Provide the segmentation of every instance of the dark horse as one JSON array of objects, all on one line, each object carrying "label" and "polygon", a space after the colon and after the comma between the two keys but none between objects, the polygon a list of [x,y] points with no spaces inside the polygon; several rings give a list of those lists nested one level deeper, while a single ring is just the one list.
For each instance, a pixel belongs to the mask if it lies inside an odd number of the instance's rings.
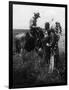
[{"label": "dark horse", "polygon": [[21,54],[22,51],[25,50],[28,52],[29,52],[35,49],[37,52],[39,48],[42,48],[42,40],[44,37],[44,35],[42,29],[39,27],[35,27],[37,28],[32,28],[29,32],[25,33],[20,33],[15,36],[15,41],[16,53]]},{"label": "dark horse", "polygon": [[31,50],[38,49],[41,47],[42,47],[42,42],[41,41],[44,37],[44,35],[42,29],[39,27],[35,27],[37,28],[32,28],[30,31],[30,33],[27,33],[26,36],[26,42],[24,48],[25,49],[30,52]]}]

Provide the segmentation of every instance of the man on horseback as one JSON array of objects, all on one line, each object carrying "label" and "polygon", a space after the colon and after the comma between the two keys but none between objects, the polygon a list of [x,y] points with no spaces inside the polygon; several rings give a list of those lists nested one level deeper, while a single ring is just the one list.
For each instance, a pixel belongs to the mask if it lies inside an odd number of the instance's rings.
[{"label": "man on horseback", "polygon": [[31,35],[35,37],[36,39],[38,35],[38,29],[37,24],[37,20],[40,16],[40,14],[38,13],[34,13],[34,17],[30,20],[30,31]]},{"label": "man on horseback", "polygon": [[33,28],[37,26],[37,20],[40,16],[40,14],[38,13],[34,13],[34,17],[30,20],[30,28]]},{"label": "man on horseback", "polygon": [[41,46],[41,40],[44,36],[42,29],[43,28],[38,27],[37,24],[37,20],[40,16],[40,15],[39,11],[38,13],[34,13],[34,17],[31,19],[30,24],[30,32],[31,36],[35,39],[35,48],[36,46],[40,48]]}]

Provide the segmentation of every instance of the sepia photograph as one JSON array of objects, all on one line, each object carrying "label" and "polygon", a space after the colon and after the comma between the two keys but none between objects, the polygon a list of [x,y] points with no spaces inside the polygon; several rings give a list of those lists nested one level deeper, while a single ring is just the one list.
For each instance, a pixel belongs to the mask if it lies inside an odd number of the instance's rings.
[{"label": "sepia photograph", "polygon": [[67,5],[59,4],[46,4],[38,3],[20,2],[15,2],[11,1],[10,3],[9,1],[9,88],[18,88],[37,87],[41,87],[63,85],[67,85],[67,47]]}]

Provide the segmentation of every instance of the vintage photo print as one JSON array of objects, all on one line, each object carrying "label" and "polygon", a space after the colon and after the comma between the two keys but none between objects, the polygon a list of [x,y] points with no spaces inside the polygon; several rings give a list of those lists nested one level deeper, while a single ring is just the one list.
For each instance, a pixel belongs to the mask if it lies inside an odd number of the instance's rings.
[{"label": "vintage photo print", "polygon": [[38,3],[20,2],[14,2],[10,1],[9,4],[9,88],[20,88],[35,87],[48,86],[67,85],[67,5],[59,4],[52,4]]}]

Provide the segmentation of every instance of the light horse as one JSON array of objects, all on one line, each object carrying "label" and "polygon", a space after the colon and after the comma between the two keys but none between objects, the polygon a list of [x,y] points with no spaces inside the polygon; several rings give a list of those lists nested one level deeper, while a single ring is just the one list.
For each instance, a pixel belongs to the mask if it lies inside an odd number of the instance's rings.
[{"label": "light horse", "polygon": [[16,34],[15,39],[15,43],[16,53],[20,55],[21,57],[21,53],[22,54],[25,42],[26,33],[24,32],[22,33]]}]

